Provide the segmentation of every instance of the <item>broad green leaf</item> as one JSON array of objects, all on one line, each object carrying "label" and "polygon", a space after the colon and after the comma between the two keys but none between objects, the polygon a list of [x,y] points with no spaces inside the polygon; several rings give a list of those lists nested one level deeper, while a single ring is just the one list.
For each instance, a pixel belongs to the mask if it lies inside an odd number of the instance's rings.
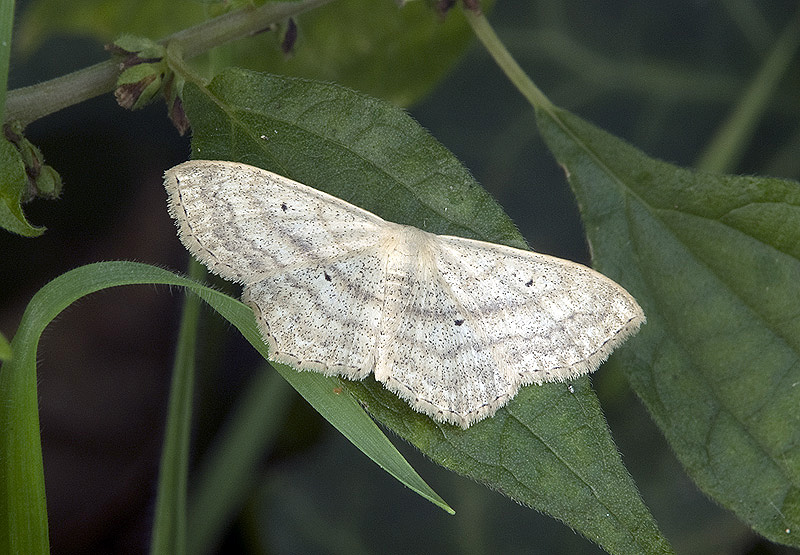
[{"label": "broad green leaf", "polygon": [[[156,267],[130,262],[107,262],[83,266],[59,276],[37,292],[26,309],[12,343],[14,357],[0,366],[0,553],[45,553],[49,552],[47,519],[38,414],[35,361],[38,343],[44,328],[65,308],[82,296],[109,287],[137,284],[162,284],[186,287],[199,296],[236,327],[251,344],[264,356],[268,353],[256,326],[252,310],[241,303],[215,290]],[[332,424],[344,432],[348,439],[390,473],[414,491],[445,509],[450,509],[412,469],[350,395],[339,395],[314,405]],[[333,390],[339,387],[339,380],[312,373],[297,373],[285,366],[274,365],[281,374],[291,376],[291,384],[313,404],[323,390]]]},{"label": "broad green leaf", "polygon": [[[436,233],[447,233],[524,247],[524,240],[501,209],[446,149],[396,107],[335,85],[227,69],[205,89],[186,84],[184,102],[193,130],[193,157],[201,159],[230,159],[258,165],[328,192],[396,222],[411,224]],[[613,553],[671,553],[619,458],[596,399],[586,378],[576,381],[572,391],[565,383],[526,387],[504,410],[466,430],[439,424],[419,414],[370,378],[362,382],[342,382],[379,421],[412,443],[434,461],[557,518]],[[332,391],[321,391],[335,401]]]},{"label": "broad green leaf", "polygon": [[[394,1],[338,0],[323,7],[300,14],[296,19],[299,34],[291,56],[284,55],[280,47],[284,26],[216,49],[206,61],[216,68],[231,65],[298,76],[337,81],[403,105],[410,104],[428,92],[458,61],[469,43],[471,34],[460,10],[451,10],[444,19],[436,14],[429,2],[413,1],[401,7]],[[59,0],[35,0],[24,13],[17,31],[21,52],[31,52],[47,37],[66,34],[89,36],[109,44],[122,34],[133,34],[158,39],[222,13],[222,3],[175,0],[168,2],[157,0],[75,0],[66,4]],[[249,2],[234,2],[237,8]]]},{"label": "broad green leaf", "polygon": [[636,340],[636,349],[624,349],[620,357],[632,385],[698,486],[717,502],[730,509],[762,535],[774,541],[800,547],[800,287],[800,183],[770,178],[727,176],[688,171],[650,158],[626,143],[562,110],[538,110],[538,121],[542,135],[566,172],[578,199],[597,268],[625,286],[640,301],[649,320]]}]

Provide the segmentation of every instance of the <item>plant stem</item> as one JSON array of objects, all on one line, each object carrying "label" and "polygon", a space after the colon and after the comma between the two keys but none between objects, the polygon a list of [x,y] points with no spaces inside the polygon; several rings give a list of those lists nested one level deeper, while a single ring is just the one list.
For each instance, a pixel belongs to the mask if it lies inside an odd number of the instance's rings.
[{"label": "plant stem", "polygon": [[112,59],[35,85],[8,91],[5,111],[5,121],[18,120],[25,126],[38,119],[72,105],[113,90],[118,72],[118,65]]},{"label": "plant stem", "polygon": [[[193,396],[195,377],[195,360],[201,304],[201,299],[196,295],[190,294],[185,297],[170,389],[167,423],[160,464],[153,533],[151,540],[151,554],[167,553],[177,555],[185,555],[187,540],[187,495]],[[189,272],[192,279],[202,280],[206,273],[204,268],[194,260],[190,264]]]},{"label": "plant stem", "polygon": [[477,13],[465,8],[464,13],[475,34],[512,83],[532,105],[537,110],[542,109],[548,112],[554,108],[551,102],[536,86],[514,59],[504,46],[482,13]]},{"label": "plant stem", "polygon": [[[25,126],[31,122],[62,109],[108,92],[114,89],[119,71],[118,64],[112,59],[63,76],[34,85],[9,91],[5,109],[5,120],[17,119]],[[180,31],[161,40],[162,44],[178,41],[187,60],[225,43],[261,32],[273,24],[328,3],[333,0],[302,0],[297,2],[285,2],[269,3],[257,8],[246,8],[226,14]]]},{"label": "plant stem", "polygon": [[7,87],[7,79],[8,75],[12,33],[14,14],[14,0],[0,0],[0,121],[2,121],[3,107],[5,104],[5,99]]}]

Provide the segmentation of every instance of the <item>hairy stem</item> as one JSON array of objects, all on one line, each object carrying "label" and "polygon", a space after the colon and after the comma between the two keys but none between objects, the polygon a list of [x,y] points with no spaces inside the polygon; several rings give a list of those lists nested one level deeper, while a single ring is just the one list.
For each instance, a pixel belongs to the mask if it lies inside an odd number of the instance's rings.
[{"label": "hairy stem", "polygon": [[[17,119],[24,125],[64,108],[114,90],[119,70],[118,64],[112,59],[54,79],[8,92],[5,110],[5,121]],[[163,39],[162,44],[178,41],[186,59],[195,57],[213,48],[234,40],[259,33],[275,23],[330,2],[333,0],[301,0],[297,2],[269,3],[257,8],[247,8],[226,14],[178,32]]]}]

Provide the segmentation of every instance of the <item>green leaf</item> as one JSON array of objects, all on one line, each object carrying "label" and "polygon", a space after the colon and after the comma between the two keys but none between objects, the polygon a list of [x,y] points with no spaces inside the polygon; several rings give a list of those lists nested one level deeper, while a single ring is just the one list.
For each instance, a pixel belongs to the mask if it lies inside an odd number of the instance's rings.
[{"label": "green leaf", "polygon": [[[393,1],[353,0],[337,0],[329,5],[301,14],[296,18],[299,36],[290,59],[280,49],[282,33],[278,28],[216,49],[206,61],[215,68],[232,65],[324,80],[334,80],[404,105],[413,103],[434,87],[462,56],[470,41],[471,34],[460,10],[451,10],[444,19],[439,17],[427,2],[415,1],[401,7]],[[159,39],[222,12],[221,3],[199,3],[195,0],[175,0],[168,2],[157,0],[74,0],[66,4],[60,0],[35,0],[23,13],[17,32],[20,51],[30,53],[48,37],[66,34],[90,36],[106,44],[124,33]],[[236,2],[235,7],[249,2]],[[493,2],[486,2],[487,10]]]},{"label": "green leaf", "polygon": [[[35,365],[37,346],[43,330],[63,309],[82,296],[108,287],[137,284],[163,284],[187,287],[233,324],[258,351],[266,357],[267,350],[258,332],[252,310],[241,303],[215,290],[156,267],[130,262],[104,262],[80,267],[56,278],[36,293],[26,309],[12,343],[15,357],[0,367],[0,553],[48,553],[48,532],[38,414]],[[337,428],[348,431],[357,431],[360,435],[348,435],[351,441],[377,463],[414,491],[445,509],[452,510],[412,469],[350,395],[337,395],[333,401],[329,398],[315,407]],[[322,390],[332,391],[340,386],[339,380],[312,373],[297,373],[284,366],[274,365],[282,375],[290,375],[292,385],[307,399],[313,402]]]},{"label": "green leaf", "polygon": [[538,110],[540,131],[567,174],[578,199],[597,268],[625,286],[641,303],[649,320],[637,339],[637,350],[623,350],[620,358],[632,384],[697,485],[717,502],[730,509],[762,535],[774,541],[800,547],[800,297],[800,185],[788,180],[718,175],[689,171],[648,157],[630,145],[562,110]]},{"label": "green leaf", "polygon": [[22,209],[22,201],[28,194],[28,178],[20,154],[14,146],[4,138],[0,137],[0,225],[7,230],[28,237],[35,237],[40,235],[44,232],[44,228],[31,225],[26,219]]},{"label": "green leaf", "polygon": [[[336,85],[259,74],[230,69],[215,78],[207,89],[186,84],[184,102],[193,130],[193,158],[226,159],[255,164],[326,191],[395,222],[414,225],[436,233],[447,233],[525,247],[524,241],[506,215],[451,154],[402,111],[393,106]],[[666,553],[671,551],[642,502],[619,457],[587,378],[576,381],[572,389],[563,383],[526,387],[504,410],[466,430],[438,423],[418,413],[371,378],[359,383],[343,380],[344,386],[356,396],[376,418],[440,464],[566,522],[570,526],[613,553]],[[323,390],[333,403],[337,396]]]}]

